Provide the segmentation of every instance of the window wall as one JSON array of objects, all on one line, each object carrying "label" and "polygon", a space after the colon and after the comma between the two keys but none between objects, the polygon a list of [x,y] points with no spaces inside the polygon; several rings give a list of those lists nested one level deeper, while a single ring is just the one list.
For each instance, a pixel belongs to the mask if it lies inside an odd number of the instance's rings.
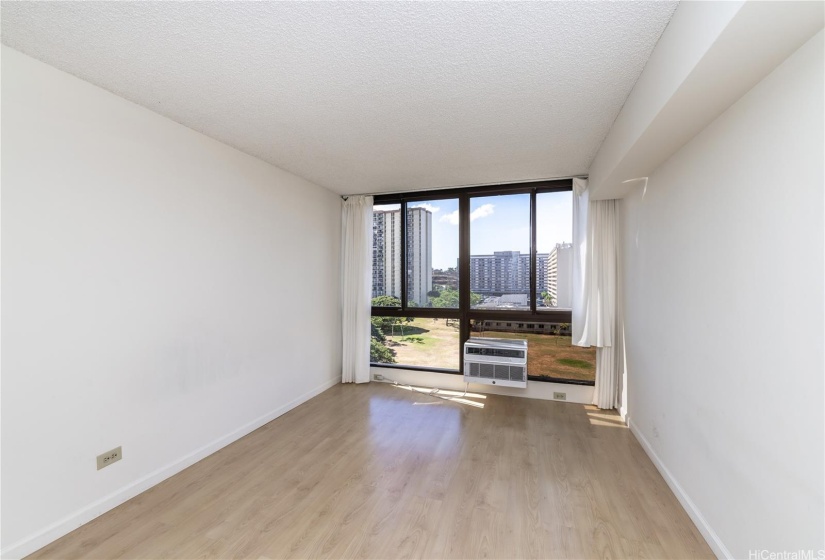
[{"label": "window wall", "polygon": [[528,339],[528,369],[531,379],[592,384],[596,352],[570,345],[570,285],[572,226],[572,180],[563,180],[487,187],[392,194],[375,197],[373,232],[373,306],[371,359],[374,365],[462,373],[461,347],[472,336]]}]

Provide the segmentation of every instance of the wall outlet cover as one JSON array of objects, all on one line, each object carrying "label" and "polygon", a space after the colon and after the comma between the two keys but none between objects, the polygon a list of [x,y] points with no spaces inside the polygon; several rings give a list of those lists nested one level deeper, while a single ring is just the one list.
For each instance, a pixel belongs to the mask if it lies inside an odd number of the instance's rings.
[{"label": "wall outlet cover", "polygon": [[562,392],[554,392],[552,397],[556,400],[566,400],[566,393]]},{"label": "wall outlet cover", "polygon": [[117,447],[107,452],[97,456],[97,471],[112,464],[122,459],[122,446]]}]

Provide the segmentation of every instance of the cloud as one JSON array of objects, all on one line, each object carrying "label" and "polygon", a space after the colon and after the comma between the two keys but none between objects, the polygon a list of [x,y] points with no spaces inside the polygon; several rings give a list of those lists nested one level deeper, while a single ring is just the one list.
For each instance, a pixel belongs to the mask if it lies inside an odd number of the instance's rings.
[{"label": "cloud", "polygon": [[[470,217],[471,221],[475,221],[477,219],[486,217],[494,213],[494,205],[489,203],[481,206],[472,212],[471,211]],[[452,212],[441,217],[440,221],[449,223],[453,225],[458,225],[459,219],[458,210]]]},{"label": "cloud", "polygon": [[456,211],[446,214],[440,218],[440,222],[447,222],[453,225],[458,225],[459,222],[458,211],[457,209]]},{"label": "cloud", "polygon": [[494,205],[489,203],[481,206],[472,212],[471,211],[470,217],[471,221],[475,221],[476,219],[486,217],[494,213]]},{"label": "cloud", "polygon": [[420,203],[415,205],[411,207],[414,208],[423,208],[432,213],[437,213],[440,209],[440,208],[428,203]]}]

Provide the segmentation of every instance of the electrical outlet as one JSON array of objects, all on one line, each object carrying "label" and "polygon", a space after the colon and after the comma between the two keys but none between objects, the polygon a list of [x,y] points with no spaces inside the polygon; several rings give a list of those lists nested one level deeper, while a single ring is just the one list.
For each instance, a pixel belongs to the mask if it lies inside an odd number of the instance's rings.
[{"label": "electrical outlet", "polygon": [[374,374],[374,380],[377,381],[383,381],[384,378],[382,374]]},{"label": "electrical outlet", "polygon": [[566,393],[562,392],[554,392],[553,395],[553,399],[558,400],[566,400]]},{"label": "electrical outlet", "polygon": [[118,447],[107,452],[103,454],[97,456],[97,471],[109,465],[122,459],[122,447],[118,445]]}]

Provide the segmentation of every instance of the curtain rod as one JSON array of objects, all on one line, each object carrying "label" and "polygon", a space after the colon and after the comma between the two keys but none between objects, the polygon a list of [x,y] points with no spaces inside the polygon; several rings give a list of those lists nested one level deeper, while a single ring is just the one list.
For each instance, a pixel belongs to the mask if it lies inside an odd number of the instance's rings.
[{"label": "curtain rod", "polygon": [[[550,177],[538,179],[533,179],[521,181],[495,182],[453,186],[438,187],[421,189],[417,190],[424,191],[433,191],[457,189],[470,188],[501,185],[505,186],[509,185],[530,183],[554,180],[575,179],[587,179],[590,177],[586,174],[582,175],[555,177]],[[415,190],[398,190],[394,191],[386,191],[382,192],[366,193],[355,195],[341,195],[342,200],[346,200],[350,196],[378,196],[388,194],[411,193],[418,192]]]}]

